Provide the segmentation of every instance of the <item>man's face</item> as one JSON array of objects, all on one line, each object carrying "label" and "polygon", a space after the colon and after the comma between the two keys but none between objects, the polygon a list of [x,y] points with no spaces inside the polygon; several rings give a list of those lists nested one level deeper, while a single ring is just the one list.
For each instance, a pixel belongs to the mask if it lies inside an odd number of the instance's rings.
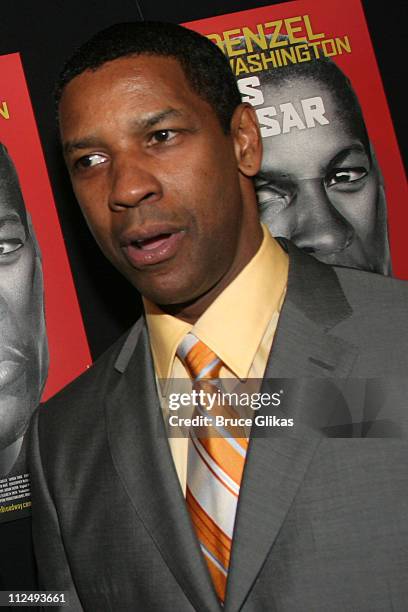
[{"label": "man's face", "polygon": [[9,156],[1,145],[0,152],[0,450],[17,440],[24,432],[31,414],[39,401],[47,370],[47,349],[43,308],[43,285],[40,259],[34,244],[34,235],[28,226],[25,208],[15,171]]},{"label": "man's face", "polygon": [[323,100],[325,116],[329,123],[322,125],[315,121],[315,127],[303,129],[292,128],[289,132],[263,139],[264,153],[261,171],[256,181],[256,187],[262,220],[269,226],[273,235],[291,239],[301,248],[311,253],[318,259],[327,263],[386,273],[390,272],[385,203],[377,168],[373,166],[362,142],[354,134],[343,118],[346,113],[345,109],[339,109],[329,90],[321,84],[310,80],[297,79],[289,83],[285,83],[275,88],[270,85],[264,87],[265,106],[273,106],[279,111],[281,104],[291,102],[305,124],[301,101],[318,96]]},{"label": "man's face", "polygon": [[[248,188],[249,179],[238,169],[247,144],[244,127],[235,136],[224,134],[214,110],[191,89],[178,62],[171,58],[143,55],[122,58],[106,63],[95,71],[86,71],[72,80],[63,91],[60,107],[60,127],[65,156],[75,193],[93,234],[106,256],[147,298],[160,305],[188,303],[222,288],[253,254],[254,238],[246,239],[244,228],[249,227],[258,241],[260,235],[255,200],[249,205],[242,196],[241,187]],[[253,122],[253,110],[246,108],[244,112]],[[250,173],[254,174],[260,166],[254,163]]]}]

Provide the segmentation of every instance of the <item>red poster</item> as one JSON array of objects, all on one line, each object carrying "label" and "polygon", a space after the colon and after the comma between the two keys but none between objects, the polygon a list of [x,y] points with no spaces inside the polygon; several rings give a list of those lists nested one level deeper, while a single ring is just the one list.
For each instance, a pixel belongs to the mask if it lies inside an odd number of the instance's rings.
[{"label": "red poster", "polygon": [[300,0],[192,22],[185,25],[209,37],[228,57],[244,101],[252,104],[257,113],[264,145],[263,165],[256,184],[261,217],[275,235],[289,238],[323,262],[364,269],[408,279],[408,261],[406,255],[406,229],[408,222],[406,180],[386,100],[360,0],[334,0],[329,3]]},{"label": "red poster", "polygon": [[23,515],[30,506],[29,485],[24,462],[24,434],[30,417],[41,397],[44,401],[81,373],[91,361],[90,354],[41,146],[19,54],[0,56],[0,319],[0,521]]}]

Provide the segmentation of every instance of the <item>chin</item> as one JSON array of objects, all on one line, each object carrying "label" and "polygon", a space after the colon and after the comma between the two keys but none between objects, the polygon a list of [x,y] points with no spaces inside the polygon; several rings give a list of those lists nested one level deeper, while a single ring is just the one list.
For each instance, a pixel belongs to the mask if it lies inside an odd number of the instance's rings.
[{"label": "chin", "polygon": [[145,297],[151,302],[159,306],[173,306],[184,305],[190,302],[194,301],[195,298],[187,297],[185,292],[176,291],[172,292],[168,291],[166,292],[156,292],[147,294],[147,292],[141,294]]},{"label": "chin", "polygon": [[144,278],[142,283],[139,279],[131,279],[133,285],[141,294],[145,298],[157,305],[175,305],[190,302],[200,295],[200,290],[194,291],[194,288],[186,282],[187,278],[182,278],[183,282],[173,280],[167,275],[163,275],[162,282],[158,283]]}]

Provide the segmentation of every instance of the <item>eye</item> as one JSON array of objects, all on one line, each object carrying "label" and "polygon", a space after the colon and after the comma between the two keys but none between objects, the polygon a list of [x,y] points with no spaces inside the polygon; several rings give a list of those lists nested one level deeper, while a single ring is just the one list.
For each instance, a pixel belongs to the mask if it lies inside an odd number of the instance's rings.
[{"label": "eye", "polygon": [[327,188],[338,184],[345,184],[352,183],[359,180],[364,177],[367,176],[368,172],[365,167],[358,167],[354,168],[335,169],[326,177],[326,181]]},{"label": "eye", "polygon": [[20,239],[5,239],[1,240],[0,238],[0,256],[5,255],[7,255],[16,251],[20,249],[24,244]]},{"label": "eye", "polygon": [[84,156],[75,161],[75,166],[83,169],[93,167],[101,164],[106,161],[106,157],[100,154],[92,154]]},{"label": "eye", "polygon": [[163,130],[159,130],[154,132],[151,136],[150,141],[154,144],[167,142],[173,139],[177,134],[176,130],[164,129]]}]

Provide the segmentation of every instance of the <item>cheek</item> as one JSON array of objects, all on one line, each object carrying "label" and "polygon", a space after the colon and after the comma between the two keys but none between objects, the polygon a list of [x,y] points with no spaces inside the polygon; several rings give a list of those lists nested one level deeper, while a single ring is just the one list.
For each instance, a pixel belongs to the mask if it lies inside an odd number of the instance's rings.
[{"label": "cheek", "polygon": [[360,190],[355,192],[331,194],[330,199],[333,204],[343,217],[347,219],[359,235],[365,236],[370,234],[375,230],[377,215],[378,189],[378,183],[374,180],[369,180]]},{"label": "cheek", "polygon": [[[1,394],[0,400],[4,403],[3,410],[9,410],[13,418],[14,427],[19,427],[16,410],[24,421],[32,408],[39,400],[40,391],[45,380],[48,362],[48,356],[44,312],[42,271],[40,259],[36,256],[32,244],[26,243],[24,255],[17,261],[10,265],[1,265],[0,259],[0,346],[7,346],[15,348],[25,355],[25,374],[12,388],[12,397]],[[18,405],[14,406],[15,397]]]},{"label": "cheek", "polygon": [[[169,169],[162,177],[162,185],[166,185],[167,180],[171,181],[172,185],[187,194],[189,191],[200,199],[211,198],[223,198],[230,197],[238,187],[237,164],[233,147],[231,141],[224,137],[221,141],[218,135],[207,141],[203,144],[199,142],[189,153],[188,158],[177,164],[177,168]],[[211,206],[211,199],[209,201]]]},{"label": "cheek", "polygon": [[33,247],[28,243],[26,243],[18,260],[14,262],[10,263],[0,258],[0,296],[2,301],[3,309],[6,308],[17,318],[21,326],[28,325],[27,319],[31,311],[36,291],[35,282],[35,256]]},{"label": "cheek", "polygon": [[237,230],[242,221],[241,217],[243,213],[242,200],[242,195],[238,173],[233,165],[222,166],[222,162],[218,167],[213,170],[208,176],[207,182],[201,186],[201,191],[207,190],[205,199],[202,197],[203,205],[201,209],[201,213],[204,219],[223,227],[226,238]]}]

